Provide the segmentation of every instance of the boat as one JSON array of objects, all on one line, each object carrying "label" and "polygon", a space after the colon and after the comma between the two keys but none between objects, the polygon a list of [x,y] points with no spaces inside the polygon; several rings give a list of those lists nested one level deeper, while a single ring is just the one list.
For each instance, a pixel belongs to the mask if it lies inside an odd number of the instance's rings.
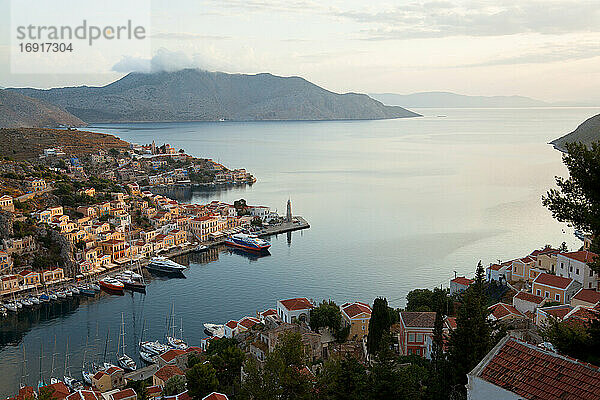
[{"label": "boat", "polygon": [[50,298],[48,294],[44,293],[42,293],[39,297],[40,302],[45,303],[46,303],[50,302]]},{"label": "boat", "polygon": [[134,280],[138,281],[143,279],[142,275],[137,273],[130,270],[125,270],[121,272],[121,275],[128,277],[133,280]]},{"label": "boat", "polygon": [[33,302],[26,298],[22,298],[24,299],[20,299],[21,304],[24,306],[30,307],[33,306]]},{"label": "boat", "polygon": [[101,288],[107,291],[116,292],[123,292],[124,287],[123,283],[122,283],[115,279],[110,277],[107,277],[100,280],[99,284]]},{"label": "boat", "polygon": [[96,292],[99,292],[101,289],[100,285],[94,282],[93,282],[89,284],[89,287]]},{"label": "boat", "polygon": [[146,268],[151,271],[159,273],[177,275],[183,275],[183,271],[188,268],[165,257],[158,256],[151,259],[149,263]]},{"label": "boat", "polygon": [[207,335],[212,336],[219,337],[223,337],[224,335],[224,325],[214,324],[208,323],[204,323],[204,330]]},{"label": "boat", "polygon": [[83,285],[78,287],[79,293],[82,295],[93,297],[93,295],[94,297],[96,292],[90,287],[87,285]]},{"label": "boat", "polygon": [[117,352],[117,360],[120,367],[124,369],[129,371],[133,371],[137,369],[137,365],[133,359],[125,353],[125,346],[126,348],[125,339],[124,316],[122,312],[122,317],[121,334],[120,332],[121,339],[119,342]]},{"label": "boat", "polygon": [[68,288],[64,291],[67,297],[73,297],[73,293],[71,288]]},{"label": "boat", "polygon": [[85,371],[87,370],[82,370],[82,376],[83,380],[86,384],[91,386],[92,384],[92,378],[94,374],[93,372]]},{"label": "boat", "polygon": [[67,387],[73,391],[76,392],[84,389],[84,386],[82,382],[70,376],[64,376],[64,382]]},{"label": "boat", "polygon": [[137,282],[128,277],[118,276],[114,278],[123,284],[125,289],[131,290],[134,291],[145,292],[146,288],[146,284],[139,282]]},{"label": "boat", "polygon": [[57,291],[56,294],[57,298],[59,298],[63,299],[67,297],[67,296],[66,292],[62,291]]},{"label": "boat", "polygon": [[188,348],[188,346],[182,339],[173,337],[171,336],[167,336],[167,341],[170,347],[177,349],[184,350]]},{"label": "boat", "polygon": [[200,244],[201,245],[198,245],[195,249],[195,251],[199,252],[203,252],[208,250],[209,248],[208,246]]},{"label": "boat", "polygon": [[171,331],[170,335],[167,335],[166,338],[167,343],[171,348],[184,350],[188,348],[188,346],[183,339],[183,320],[181,317],[181,323],[179,332],[181,337],[177,338],[175,335],[175,319],[174,304],[173,302],[170,317],[170,329]]},{"label": "boat", "polygon": [[145,362],[151,364],[155,363],[154,357],[157,355],[143,350],[140,350],[139,353],[141,359]]},{"label": "boat", "polygon": [[31,296],[27,299],[33,303],[33,304],[38,305],[40,304],[40,300],[39,298],[34,296]]},{"label": "boat", "polygon": [[58,299],[57,294],[56,294],[53,292],[49,292],[48,295],[50,299],[50,300],[54,301]]},{"label": "boat", "polygon": [[78,287],[71,287],[70,290],[71,291],[73,295],[79,295],[80,293],[80,291]]},{"label": "boat", "polygon": [[19,309],[20,309],[24,306],[23,305],[19,300],[15,300],[14,303],[17,307]]},{"label": "boat", "polygon": [[140,342],[140,346],[141,350],[153,355],[154,356],[161,354],[169,350],[169,346],[168,346],[157,341],[146,341],[144,342]]},{"label": "boat", "polygon": [[246,250],[259,252],[263,252],[268,250],[271,246],[270,242],[259,238],[255,235],[251,235],[240,233],[229,236],[224,243],[229,246],[237,247]]},{"label": "boat", "polygon": [[12,302],[8,302],[10,303],[5,303],[4,306],[6,309],[7,310],[13,312],[17,312],[18,310],[18,308],[16,304]]}]

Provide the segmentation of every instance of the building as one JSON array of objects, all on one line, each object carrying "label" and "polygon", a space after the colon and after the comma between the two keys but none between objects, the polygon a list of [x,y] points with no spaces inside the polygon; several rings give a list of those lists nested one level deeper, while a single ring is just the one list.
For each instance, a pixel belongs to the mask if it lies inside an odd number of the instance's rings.
[{"label": "building", "polygon": [[227,338],[231,338],[235,336],[238,332],[238,321],[233,320],[229,320],[224,326],[224,336]]},{"label": "building", "polygon": [[184,372],[180,368],[175,365],[166,365],[161,367],[158,371],[154,373],[153,378],[153,385],[160,386],[164,387],[165,383],[172,377],[177,375],[185,377]]},{"label": "building", "polygon": [[65,398],[68,400],[103,400],[102,396],[98,393],[92,390],[79,390],[73,393],[72,393]]},{"label": "building", "polygon": [[533,314],[537,308],[541,307],[546,302],[545,298],[528,292],[520,291],[513,297],[512,304],[518,311],[524,314],[529,313]]},{"label": "building", "polygon": [[5,211],[14,212],[14,208],[13,199],[10,195],[4,195],[0,197],[0,209]]},{"label": "building", "polygon": [[492,321],[509,321],[517,319],[524,319],[527,317],[513,306],[508,304],[502,303],[497,303],[487,308],[490,312],[488,319]]},{"label": "building", "polygon": [[400,315],[397,334],[399,350],[400,355],[418,355],[422,357],[426,357],[426,342],[428,336],[432,337],[436,315],[436,312],[413,312],[401,311]]},{"label": "building", "polygon": [[124,370],[116,366],[112,366],[105,370],[98,371],[92,378],[92,386],[99,390],[100,392],[104,392],[119,388],[125,384],[124,379]]},{"label": "building", "polygon": [[536,259],[536,264],[537,268],[541,269],[547,272],[554,274],[556,273],[557,258],[557,254],[560,253],[560,250],[550,247],[546,247],[540,250],[535,250],[529,255]]},{"label": "building", "polygon": [[45,180],[40,178],[38,179],[33,178],[29,178],[27,179],[26,180],[27,186],[35,192],[35,191],[39,191],[43,190],[47,188],[47,185]]},{"label": "building", "polygon": [[17,275],[6,275],[0,277],[0,292],[4,293],[8,293],[13,292],[19,289],[19,279]]},{"label": "building", "polygon": [[530,282],[535,279],[539,271],[531,271],[532,269],[536,270],[536,260],[533,256],[529,256],[514,260],[513,259],[511,266],[511,277],[512,281],[523,281]]},{"label": "building", "polygon": [[588,251],[575,251],[577,252],[561,253],[557,255],[557,275],[564,277],[571,278],[583,285],[583,288],[600,290],[599,276],[587,264],[591,262],[598,256],[596,254]]},{"label": "building", "polygon": [[486,268],[486,275],[488,282],[493,280],[502,283],[508,282],[512,278],[511,271],[511,266],[512,262],[506,262],[499,264],[490,264],[490,266]]},{"label": "building", "polygon": [[350,326],[349,338],[361,339],[368,335],[368,327],[372,311],[370,305],[360,302],[356,302],[352,303],[346,303],[340,306],[344,326]]},{"label": "building", "polygon": [[109,394],[108,395],[108,400],[137,400],[137,395],[135,391],[131,388],[125,388],[127,389],[113,391]]},{"label": "building", "polygon": [[224,394],[219,393],[215,392],[213,392],[208,395],[202,398],[202,400],[228,400],[228,397]]},{"label": "building", "polygon": [[450,281],[450,295],[458,294],[459,293],[463,293],[474,281],[474,280],[464,277],[456,277]]},{"label": "building", "polygon": [[581,306],[590,307],[594,307],[600,303],[600,292],[592,289],[587,289],[581,288],[575,295],[571,300],[570,304],[572,307]]},{"label": "building", "polygon": [[12,260],[8,253],[4,251],[0,250],[0,273],[10,272],[12,269]]},{"label": "building", "polygon": [[70,392],[69,388],[62,382],[59,381],[59,382],[47,385],[44,387],[50,390],[52,394],[52,398],[55,400],[63,400],[67,398],[69,396]]},{"label": "building", "polygon": [[534,323],[539,327],[546,326],[549,318],[553,318],[561,322],[565,316],[574,308],[567,304],[560,304],[562,305],[542,307],[536,309]]},{"label": "building", "polygon": [[568,304],[577,291],[581,288],[581,284],[573,279],[545,273],[540,273],[532,283],[532,293],[538,296],[558,302],[562,304]]},{"label": "building", "polygon": [[41,277],[39,273],[28,270],[23,271],[19,272],[19,276],[20,275],[22,280],[22,284],[25,286],[36,286],[40,284],[41,282]]},{"label": "building", "polygon": [[298,321],[305,322],[309,322],[310,318],[310,310],[315,306],[306,298],[294,298],[290,299],[277,301],[277,312],[282,321],[288,323],[292,323]]},{"label": "building", "polygon": [[495,346],[473,370],[467,374],[468,381],[467,388],[467,400],[511,400],[534,399],[554,400],[573,399],[598,399],[600,395],[600,369],[591,365],[521,341],[511,336],[506,336]]}]

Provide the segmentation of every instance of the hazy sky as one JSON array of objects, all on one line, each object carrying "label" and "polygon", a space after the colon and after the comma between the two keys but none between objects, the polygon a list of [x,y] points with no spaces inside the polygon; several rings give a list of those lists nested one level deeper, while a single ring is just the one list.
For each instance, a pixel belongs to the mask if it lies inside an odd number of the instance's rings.
[{"label": "hazy sky", "polygon": [[[419,91],[442,90],[481,95],[523,95],[550,101],[583,101],[600,103],[600,0],[460,1],[455,0],[401,1],[225,0],[152,0],[151,46],[155,55],[152,65],[155,69],[172,69],[191,66],[212,70],[249,73],[270,72],[279,75],[299,75],[332,91],[381,92],[411,93]],[[9,67],[9,0],[0,0],[0,87],[25,86],[46,87],[70,85],[102,85],[117,79],[133,69],[140,69],[149,62],[135,57],[123,58],[121,54],[104,54],[96,61],[105,74],[55,75],[35,75],[11,74]]]}]

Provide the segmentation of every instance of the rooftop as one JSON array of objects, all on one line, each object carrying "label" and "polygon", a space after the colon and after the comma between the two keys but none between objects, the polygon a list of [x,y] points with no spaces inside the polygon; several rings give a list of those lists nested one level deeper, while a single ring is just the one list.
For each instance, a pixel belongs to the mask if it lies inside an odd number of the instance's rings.
[{"label": "rooftop", "polygon": [[176,375],[184,375],[183,371],[178,367],[174,365],[165,365],[156,372],[155,372],[154,376],[155,376],[165,382],[170,378]]},{"label": "rooftop", "polygon": [[433,329],[435,321],[436,316],[436,312],[410,312],[404,311],[400,313],[400,318],[404,325],[407,327],[430,328]]},{"label": "rooftop", "polygon": [[291,311],[296,310],[301,310],[314,308],[314,305],[306,298],[291,298],[293,299],[281,300],[279,301],[286,309]]},{"label": "rooftop", "polygon": [[574,260],[586,263],[592,261],[598,256],[594,253],[587,251],[575,251],[577,252],[561,253],[561,255]]},{"label": "rooftop", "polygon": [[536,283],[544,285],[562,289],[566,289],[573,281],[573,279],[569,278],[562,277],[545,273],[541,273],[541,274],[537,276],[533,283]]},{"label": "rooftop", "polygon": [[592,289],[580,289],[573,298],[573,299],[593,304],[600,302],[600,292],[596,291]]},{"label": "rooftop", "polygon": [[508,317],[512,315],[519,317],[524,317],[524,315],[513,306],[508,304],[502,303],[498,303],[487,308],[491,311],[491,315],[497,320],[501,320]]},{"label": "rooftop", "polygon": [[370,306],[364,303],[358,302],[352,303],[347,303],[341,306],[343,311],[349,318],[353,318],[360,314],[365,313],[370,316],[372,312]]},{"label": "rooftop", "polygon": [[536,304],[540,304],[544,302],[544,298],[540,296],[535,295],[531,293],[520,291],[513,297],[515,298],[526,301]]},{"label": "rooftop", "polygon": [[464,277],[457,277],[453,279],[450,281],[458,284],[467,286],[471,285],[474,281],[474,280]]}]

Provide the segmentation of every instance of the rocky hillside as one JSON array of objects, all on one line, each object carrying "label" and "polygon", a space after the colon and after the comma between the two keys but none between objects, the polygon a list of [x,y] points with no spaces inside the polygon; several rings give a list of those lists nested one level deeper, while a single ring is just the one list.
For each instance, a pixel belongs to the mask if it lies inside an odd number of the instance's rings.
[{"label": "rocky hillside", "polygon": [[594,142],[600,141],[600,113],[586,120],[572,132],[549,143],[561,151],[566,151],[565,144],[571,142],[580,142],[588,145]]},{"label": "rocky hillside", "polygon": [[0,90],[0,128],[39,127],[55,127],[60,125],[77,126],[82,126],[86,124],[83,121],[57,106],[41,100],[32,98],[12,91],[4,90]]},{"label": "rocky hillside", "polygon": [[59,105],[88,123],[107,122],[159,121],[247,120],[327,120],[350,119],[380,119],[410,117],[419,115],[400,107],[387,106],[363,94],[350,93],[339,94],[326,90],[299,77],[281,77],[266,73],[253,75],[210,72],[194,69],[186,69],[175,72],[143,73],[131,73],[119,80],[103,87],[70,87],[45,90],[33,89],[10,89],[19,93]]}]

